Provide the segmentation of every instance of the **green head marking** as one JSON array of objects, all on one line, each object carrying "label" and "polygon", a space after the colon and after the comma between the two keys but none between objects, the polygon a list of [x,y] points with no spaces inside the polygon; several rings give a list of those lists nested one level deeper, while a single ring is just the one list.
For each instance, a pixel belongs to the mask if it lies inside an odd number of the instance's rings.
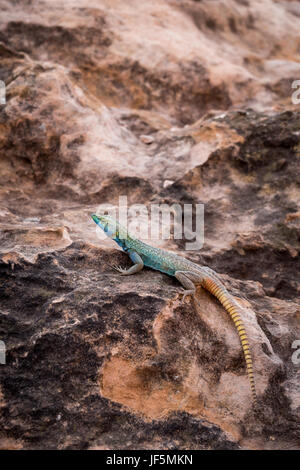
[{"label": "green head marking", "polygon": [[114,235],[117,235],[118,227],[118,222],[114,219],[111,217],[107,215],[100,215],[92,214],[91,216],[95,223],[102,228],[103,231],[111,238],[115,238]]},{"label": "green head marking", "polygon": [[100,215],[92,214],[91,216],[94,221],[106,234],[110,238],[114,240],[124,249],[125,247],[125,243],[127,236],[127,232],[115,219],[108,215]]}]

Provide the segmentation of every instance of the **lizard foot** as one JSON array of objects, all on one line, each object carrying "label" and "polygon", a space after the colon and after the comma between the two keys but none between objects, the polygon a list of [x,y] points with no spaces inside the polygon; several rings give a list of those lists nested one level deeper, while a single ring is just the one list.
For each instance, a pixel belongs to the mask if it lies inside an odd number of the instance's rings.
[{"label": "lizard foot", "polygon": [[127,270],[118,265],[111,265],[112,268],[118,272],[122,274],[126,273]]},{"label": "lizard foot", "polygon": [[195,296],[195,291],[193,290],[186,290],[182,292],[182,297],[181,301],[184,302],[186,297],[186,296],[190,296],[194,298]]}]

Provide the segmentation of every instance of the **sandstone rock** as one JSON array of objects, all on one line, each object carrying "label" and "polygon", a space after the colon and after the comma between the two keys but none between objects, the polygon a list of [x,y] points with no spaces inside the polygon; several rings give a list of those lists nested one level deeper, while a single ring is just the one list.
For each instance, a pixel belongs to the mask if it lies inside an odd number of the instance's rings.
[{"label": "sandstone rock", "polygon": [[[293,343],[300,339],[299,280],[299,182],[300,110],[291,102],[292,81],[300,78],[298,37],[299,13],[295,2],[257,1],[198,2],[190,0],[157,0],[150,2],[69,1],[13,2],[0,0],[0,79],[6,83],[6,104],[0,106],[0,339],[6,344],[6,364],[1,364],[0,409],[0,448],[21,449],[244,449],[299,448],[299,365],[293,359]],[[226,312],[212,296],[199,288],[198,303],[180,301],[178,282],[149,268],[134,276],[123,279],[110,268],[113,263],[130,266],[130,260],[111,243],[100,239],[90,216],[102,203],[118,204],[119,196],[126,195],[130,204],[205,203],[205,242],[202,250],[185,253],[185,240],[163,240],[151,242],[215,269],[240,304],[251,344],[258,395],[258,410],[253,409],[239,338]]]}]

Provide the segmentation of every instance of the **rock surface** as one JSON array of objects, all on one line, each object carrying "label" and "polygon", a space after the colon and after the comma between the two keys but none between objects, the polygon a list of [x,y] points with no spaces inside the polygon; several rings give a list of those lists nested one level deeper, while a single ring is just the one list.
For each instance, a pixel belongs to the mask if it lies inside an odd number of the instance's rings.
[{"label": "rock surface", "polygon": [[[294,340],[300,340],[299,278],[300,218],[300,108],[291,102],[292,82],[300,77],[299,33],[300,10],[297,2],[160,0],[150,2],[95,0],[0,1],[0,79],[6,83],[6,104],[0,106],[0,338],[6,345],[6,364],[1,365],[0,412],[0,444],[2,448],[115,449],[294,449],[300,447],[300,365],[292,360]],[[178,282],[164,275],[147,269],[132,277],[122,278],[109,267],[115,263],[130,266],[130,260],[108,242],[99,239],[90,215],[103,203],[118,204],[119,196],[127,196],[128,204],[175,203],[205,203],[205,242],[202,250],[184,253],[184,240],[164,240],[160,245],[216,270],[241,305],[252,348],[259,401],[258,411],[251,406],[248,381],[238,336],[226,312],[211,295],[199,289],[198,303],[180,301]]]}]

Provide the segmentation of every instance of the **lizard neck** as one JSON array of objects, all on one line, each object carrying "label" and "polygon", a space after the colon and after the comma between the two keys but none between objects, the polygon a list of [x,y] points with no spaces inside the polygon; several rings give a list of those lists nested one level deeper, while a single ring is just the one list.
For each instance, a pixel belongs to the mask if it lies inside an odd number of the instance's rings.
[{"label": "lizard neck", "polygon": [[119,237],[115,237],[117,238],[114,238],[114,241],[122,248],[124,252],[128,252],[129,249],[126,245],[126,240],[124,239],[120,239]]}]

